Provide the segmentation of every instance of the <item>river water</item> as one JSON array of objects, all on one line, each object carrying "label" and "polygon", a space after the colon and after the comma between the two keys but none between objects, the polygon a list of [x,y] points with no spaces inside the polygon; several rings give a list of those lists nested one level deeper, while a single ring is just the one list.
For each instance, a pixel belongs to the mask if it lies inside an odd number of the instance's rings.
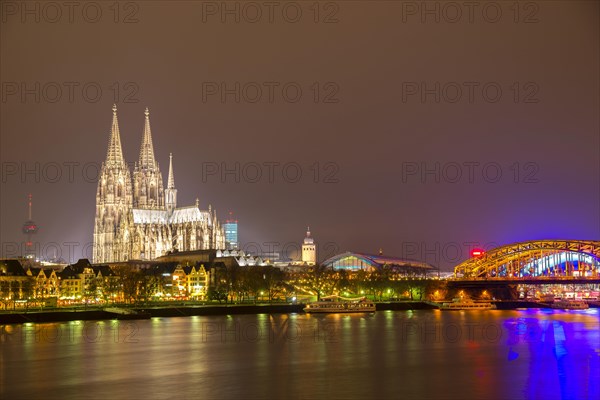
[{"label": "river water", "polygon": [[533,310],[507,311],[382,311],[372,314],[338,315],[268,314],[197,317],[162,318],[140,321],[98,321],[0,326],[0,399],[167,399],[172,398],[205,399],[348,399],[353,398],[376,399],[516,399],[523,398],[556,399],[600,399],[600,334],[598,309],[571,311]]}]

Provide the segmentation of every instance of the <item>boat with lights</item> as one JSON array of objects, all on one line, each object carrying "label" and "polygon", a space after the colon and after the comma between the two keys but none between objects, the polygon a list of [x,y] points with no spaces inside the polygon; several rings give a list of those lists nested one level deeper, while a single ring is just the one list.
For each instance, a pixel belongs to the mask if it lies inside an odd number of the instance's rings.
[{"label": "boat with lights", "polygon": [[475,302],[468,299],[464,299],[456,298],[451,302],[445,302],[440,304],[439,307],[440,310],[489,310],[496,309],[496,305],[492,303],[488,302]]},{"label": "boat with lights", "polygon": [[570,299],[560,299],[562,300],[557,300],[550,304],[550,307],[554,309],[575,310],[581,310],[588,309],[589,307],[588,303],[582,300]]},{"label": "boat with lights", "polygon": [[322,298],[318,301],[309,303],[303,310],[307,313],[349,313],[372,312],[376,311],[375,303],[363,297],[357,298],[346,298],[339,296],[327,296]]}]

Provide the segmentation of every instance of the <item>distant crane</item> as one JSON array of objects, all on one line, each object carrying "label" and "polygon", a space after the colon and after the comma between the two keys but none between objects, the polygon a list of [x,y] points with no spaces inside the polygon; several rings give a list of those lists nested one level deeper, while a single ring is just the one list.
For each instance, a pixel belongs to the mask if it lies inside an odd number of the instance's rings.
[{"label": "distant crane", "polygon": [[27,235],[27,239],[25,249],[25,257],[31,259],[35,258],[35,251],[32,239],[32,235],[36,234],[39,228],[32,219],[32,194],[28,194],[28,220],[24,224],[22,230],[25,235]]}]

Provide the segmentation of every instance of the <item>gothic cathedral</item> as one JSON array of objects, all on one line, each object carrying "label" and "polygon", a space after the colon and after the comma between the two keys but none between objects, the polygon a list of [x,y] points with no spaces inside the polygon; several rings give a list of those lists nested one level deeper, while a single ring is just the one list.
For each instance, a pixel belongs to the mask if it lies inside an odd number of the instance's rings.
[{"label": "gothic cathedral", "polygon": [[149,110],[145,109],[145,122],[139,158],[133,169],[133,180],[123,156],[118,123],[116,106],[113,106],[113,117],[106,161],[101,165],[96,198],[96,210],[94,232],[93,260],[96,264],[132,260],[151,260],[172,251],[184,251],[214,249],[225,249],[225,240],[224,231],[210,205],[208,211],[199,209],[199,201],[194,205],[183,207],[177,207],[177,190],[174,183],[173,164],[172,155],[170,155],[169,170],[166,190],[163,186],[163,180],[159,165],[155,160],[149,118]]}]

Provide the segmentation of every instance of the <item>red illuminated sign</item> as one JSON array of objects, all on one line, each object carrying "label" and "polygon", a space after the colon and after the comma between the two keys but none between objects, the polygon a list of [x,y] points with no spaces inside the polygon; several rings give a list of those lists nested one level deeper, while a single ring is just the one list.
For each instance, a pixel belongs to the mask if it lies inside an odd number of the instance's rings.
[{"label": "red illuminated sign", "polygon": [[472,257],[480,257],[484,255],[485,253],[485,251],[480,249],[473,249],[471,253]]}]

